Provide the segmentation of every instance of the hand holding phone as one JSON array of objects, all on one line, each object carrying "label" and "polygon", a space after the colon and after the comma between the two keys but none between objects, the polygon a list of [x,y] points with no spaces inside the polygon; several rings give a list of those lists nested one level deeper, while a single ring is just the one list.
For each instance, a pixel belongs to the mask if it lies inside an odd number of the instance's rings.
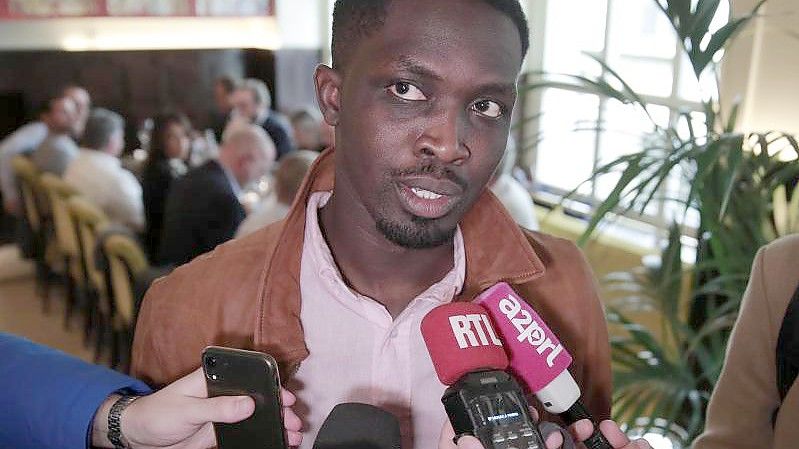
[{"label": "hand holding phone", "polygon": [[280,387],[280,381],[276,362],[270,355],[258,352],[229,348],[210,346],[203,351],[202,361],[209,397],[236,395],[248,395],[255,400],[255,411],[251,417],[236,424],[213,423],[219,449],[233,449],[259,447],[281,449],[299,445],[302,437],[299,432],[301,424],[299,419],[290,408],[296,400],[292,394]]}]

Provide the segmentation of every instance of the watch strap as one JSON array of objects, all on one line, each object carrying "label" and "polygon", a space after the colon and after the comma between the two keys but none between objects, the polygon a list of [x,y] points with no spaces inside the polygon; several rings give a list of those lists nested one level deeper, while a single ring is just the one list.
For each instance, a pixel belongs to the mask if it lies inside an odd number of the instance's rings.
[{"label": "watch strap", "polygon": [[123,410],[140,397],[135,395],[122,395],[112,406],[109,412],[108,419],[108,439],[113,444],[115,449],[129,449],[130,447],[123,435],[121,429],[121,415]]}]

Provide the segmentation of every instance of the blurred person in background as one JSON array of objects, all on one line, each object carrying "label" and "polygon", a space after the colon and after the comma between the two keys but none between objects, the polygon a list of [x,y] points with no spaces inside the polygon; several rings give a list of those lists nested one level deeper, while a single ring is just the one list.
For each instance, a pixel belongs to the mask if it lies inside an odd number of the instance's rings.
[{"label": "blurred person in background", "polygon": [[510,136],[507,144],[505,153],[493,178],[489,183],[492,193],[498,198],[517,224],[529,230],[537,231],[539,227],[531,195],[520,182],[513,178],[512,173],[517,157],[516,141]]},{"label": "blurred person in background", "polygon": [[82,146],[74,160],[69,163],[63,177],[66,182],[73,186],[86,198],[105,212],[111,221],[124,226],[135,232],[143,232],[145,223],[141,186],[133,174],[122,167],[119,157],[124,149],[124,121],[120,115],[107,109],[97,108],[90,113],[82,141]]},{"label": "blurred person in background", "polygon": [[[799,318],[799,299],[792,300],[799,292],[799,266],[796,259],[799,254],[799,235],[792,235],[777,240],[762,248],[755,257],[749,282],[743,298],[739,314],[728,343],[724,365],[708,405],[705,430],[693,444],[693,449],[716,449],[783,448],[796,447],[799,440],[799,388],[795,379],[786,378],[782,383],[778,355],[798,354],[797,338]],[[780,332],[785,319],[789,332]],[[786,365],[795,374],[799,366]],[[798,356],[794,355],[789,360],[796,360]]]},{"label": "blurred person in background", "polygon": [[185,174],[187,170],[186,160],[189,156],[191,125],[186,116],[180,113],[168,112],[155,117],[147,159],[142,170],[142,186],[144,209],[146,221],[146,229],[144,239],[144,245],[149,257],[153,260],[157,254],[163,225],[163,217],[168,193],[174,180]]},{"label": "blurred person in background", "polygon": [[232,112],[233,108],[232,96],[236,86],[236,80],[231,75],[224,75],[219,77],[215,80],[213,89],[215,109],[211,113],[211,127],[217,142],[221,142],[223,132]]},{"label": "blurred person in background", "polygon": [[275,145],[263,129],[255,125],[243,124],[234,124],[226,130],[218,159],[213,159],[200,166],[189,171],[185,176],[174,183],[168,195],[163,220],[163,227],[157,261],[163,265],[181,265],[234,237],[236,230],[247,215],[238,197],[243,189],[263,176],[271,169],[275,159]]},{"label": "blurred person in background", "polygon": [[76,108],[76,119],[74,125],[73,137],[79,141],[83,134],[91,109],[91,98],[87,90],[81,86],[73,85],[63,88],[63,95],[70,98],[75,102]]},{"label": "blurred person in background", "polygon": [[320,152],[327,147],[323,142],[323,133],[325,129],[322,118],[320,113],[314,109],[306,108],[296,112],[290,117],[293,130],[294,140],[298,149]]},{"label": "blurred person in background", "polygon": [[[20,214],[19,199],[19,194],[11,163],[15,156],[32,152],[42,144],[48,135],[47,115],[50,108],[49,100],[47,104],[42,110],[37,119],[19,128],[0,141],[0,187],[2,194],[4,208],[9,214],[16,215]],[[75,104],[77,114],[74,126],[75,137],[79,137],[85,125],[85,117],[81,123],[82,116],[88,116],[88,108],[92,102],[88,93],[84,88],[76,86],[69,86],[63,90],[61,95],[72,99]],[[82,112],[85,106],[86,112]]]},{"label": "blurred person in background", "polygon": [[74,140],[74,133],[77,128],[78,112],[76,102],[69,97],[63,96],[50,101],[48,111],[45,116],[45,122],[48,128],[48,134],[44,141],[33,151],[32,160],[40,171],[51,173],[62,176],[67,166],[78,154],[78,147]]},{"label": "blurred person in background", "polygon": [[232,116],[231,123],[235,123],[241,120],[261,126],[267,133],[274,143],[277,150],[277,160],[295,148],[292,138],[291,125],[285,117],[271,109],[272,103],[271,94],[267,86],[263,81],[253,78],[249,78],[244,80],[237,86],[232,98],[234,110]]},{"label": "blurred person in background", "polygon": [[301,186],[306,174],[318,156],[317,152],[306,150],[298,150],[288,154],[278,162],[274,179],[274,187],[268,195],[242,223],[237,230],[236,237],[245,236],[285,217],[290,209],[292,203]]}]

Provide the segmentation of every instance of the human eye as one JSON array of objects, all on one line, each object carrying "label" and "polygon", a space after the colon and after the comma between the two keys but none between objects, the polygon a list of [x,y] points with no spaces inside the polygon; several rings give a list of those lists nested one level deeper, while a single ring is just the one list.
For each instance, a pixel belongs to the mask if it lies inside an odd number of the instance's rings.
[{"label": "human eye", "polygon": [[387,87],[388,92],[401,99],[411,101],[422,101],[427,99],[423,92],[417,87],[407,82],[399,81]]},{"label": "human eye", "polygon": [[479,115],[490,118],[497,118],[501,117],[504,113],[504,107],[495,101],[491,100],[480,100],[475,102],[471,105],[471,109],[479,114]]}]

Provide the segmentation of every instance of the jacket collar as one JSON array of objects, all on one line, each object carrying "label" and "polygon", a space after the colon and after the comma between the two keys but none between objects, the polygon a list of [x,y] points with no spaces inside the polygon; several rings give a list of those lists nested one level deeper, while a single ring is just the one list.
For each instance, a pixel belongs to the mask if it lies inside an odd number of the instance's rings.
[{"label": "jacket collar", "polygon": [[[307,355],[299,319],[300,307],[300,293],[299,278],[307,200],[311,193],[319,191],[332,191],[334,183],[335,153],[333,149],[327,149],[314,163],[304,181],[279,232],[277,243],[264,268],[262,289],[260,296],[260,311],[254,339],[256,348],[266,350],[284,362],[299,361]],[[457,300],[470,300],[483,290],[500,281],[516,284],[526,283],[544,274],[544,264],[519,227],[488,188],[461,221],[466,257],[466,273],[463,289]]]}]

